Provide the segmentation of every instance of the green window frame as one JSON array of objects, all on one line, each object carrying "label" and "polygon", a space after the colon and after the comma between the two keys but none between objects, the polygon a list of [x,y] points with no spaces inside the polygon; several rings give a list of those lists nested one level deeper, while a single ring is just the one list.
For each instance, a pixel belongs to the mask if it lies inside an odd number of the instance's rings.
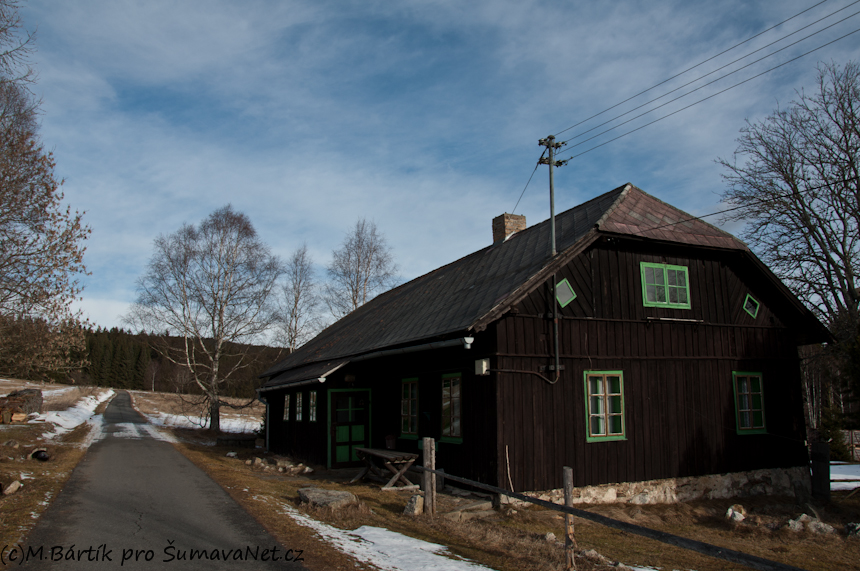
[{"label": "green window frame", "polygon": [[574,300],[578,297],[567,279],[566,278],[556,284],[556,299],[562,309]]},{"label": "green window frame", "polygon": [[295,419],[298,423],[303,420],[303,394],[300,392],[296,394],[296,400],[295,398],[296,406]]},{"label": "green window frame", "polygon": [[675,265],[640,262],[640,269],[642,284],[643,304],[647,307],[660,307],[680,309],[691,309],[690,299],[688,267]]},{"label": "green window frame", "polygon": [[586,404],[586,426],[587,442],[597,442],[626,440],[626,430],[623,383],[623,371],[584,371],[584,377]]},{"label": "green window frame", "polygon": [[401,385],[401,438],[418,438],[418,379],[414,378],[403,379]]},{"label": "green window frame", "polygon": [[317,391],[309,391],[309,403],[308,420],[311,422],[317,422]]},{"label": "green window frame", "polygon": [[749,294],[747,294],[743,304],[743,308],[745,312],[755,319],[760,308],[760,303],[754,298]]},{"label": "green window frame", "polygon": [[462,386],[462,375],[458,373],[454,374],[443,375],[442,382],[441,436],[440,441],[447,442],[462,443],[462,412],[461,408],[462,402],[461,396]]},{"label": "green window frame", "polygon": [[284,406],[283,421],[290,421],[290,394],[284,394]]},{"label": "green window frame", "polygon": [[761,434],[766,433],[766,428],[763,391],[763,375],[759,372],[751,372],[733,371],[733,385],[735,400],[735,408],[737,433],[742,435],[751,434]]}]

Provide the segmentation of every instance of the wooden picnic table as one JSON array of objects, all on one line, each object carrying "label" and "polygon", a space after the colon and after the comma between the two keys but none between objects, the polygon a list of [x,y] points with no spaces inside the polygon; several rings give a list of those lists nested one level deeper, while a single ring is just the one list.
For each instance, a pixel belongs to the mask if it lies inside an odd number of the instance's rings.
[{"label": "wooden picnic table", "polygon": [[388,490],[418,489],[420,487],[414,484],[405,477],[405,473],[418,457],[418,454],[401,452],[384,449],[355,448],[356,455],[365,462],[365,468],[349,482],[353,483],[363,478],[370,472],[384,480],[389,476],[374,463],[378,459],[393,475],[381,489]]}]

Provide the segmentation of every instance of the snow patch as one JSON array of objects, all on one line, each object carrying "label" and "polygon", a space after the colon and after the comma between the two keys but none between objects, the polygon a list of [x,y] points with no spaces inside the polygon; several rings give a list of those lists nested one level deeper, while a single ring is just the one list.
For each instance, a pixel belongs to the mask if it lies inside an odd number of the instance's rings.
[{"label": "snow patch", "polygon": [[55,432],[43,434],[43,437],[51,439],[73,430],[84,422],[88,422],[93,415],[96,408],[115,394],[113,390],[106,390],[94,395],[82,397],[74,406],[62,411],[49,411],[43,414],[36,415],[28,423],[53,423]]},{"label": "snow patch", "polygon": [[173,443],[179,442],[172,435],[153,426],[148,424],[132,423],[105,423],[102,416],[98,415],[91,420],[91,424],[93,428],[87,443],[97,442],[110,436],[120,438],[137,439],[135,440],[150,438],[155,440]]},{"label": "snow patch", "polygon": [[[156,413],[143,413],[151,424],[159,426],[196,429],[207,425],[207,421],[199,416],[180,415],[158,412]],[[255,419],[226,417],[222,416],[220,420],[220,427],[222,432],[239,433],[251,433],[257,430],[260,426],[261,420]]]},{"label": "snow patch", "polygon": [[860,480],[860,464],[848,464],[840,462],[831,462],[830,470],[831,486],[831,491],[838,491],[851,490],[860,487],[860,481],[848,482],[841,482],[838,480]]},{"label": "snow patch", "polygon": [[[282,512],[301,525],[313,529],[320,537],[340,551],[360,561],[371,564],[382,571],[411,571],[415,569],[426,571],[463,571],[490,570],[491,568],[463,559],[455,559],[445,546],[427,542],[381,528],[370,526],[363,526],[353,531],[342,530],[315,520],[303,514],[286,504],[279,503]],[[272,499],[253,495],[253,499],[270,503]]]}]

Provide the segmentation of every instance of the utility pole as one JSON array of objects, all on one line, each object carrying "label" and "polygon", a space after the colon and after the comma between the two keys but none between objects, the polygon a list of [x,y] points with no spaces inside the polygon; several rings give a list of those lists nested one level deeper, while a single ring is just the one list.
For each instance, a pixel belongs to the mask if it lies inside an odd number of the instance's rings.
[{"label": "utility pole", "polygon": [[547,138],[539,140],[539,145],[548,148],[548,156],[540,159],[538,164],[545,164],[549,165],[550,204],[551,216],[550,230],[551,246],[551,257],[555,256],[557,252],[556,247],[555,224],[554,205],[554,167],[566,165],[566,161],[555,161],[554,156],[554,151],[566,143],[556,143],[554,135],[549,135]]},{"label": "utility pole", "polygon": [[[554,159],[555,150],[561,147],[565,143],[556,143],[554,135],[550,135],[546,138],[539,140],[539,145],[547,148],[549,156],[540,159],[539,164],[547,164],[549,168],[550,206],[551,213],[550,224],[551,258],[555,257],[557,253],[556,242],[556,227],[554,209],[554,167],[564,165],[567,161],[558,161]],[[557,278],[553,273],[552,280],[553,328],[554,364],[555,378],[553,384],[559,380],[560,376],[559,333],[559,324],[557,294]]]}]

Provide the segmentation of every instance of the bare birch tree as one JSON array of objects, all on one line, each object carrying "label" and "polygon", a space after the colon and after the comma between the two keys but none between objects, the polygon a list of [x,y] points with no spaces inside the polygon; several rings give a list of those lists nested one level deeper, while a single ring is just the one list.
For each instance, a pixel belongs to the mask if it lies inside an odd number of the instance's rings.
[{"label": "bare birch tree", "polygon": [[[154,244],[155,251],[144,274],[138,281],[138,297],[126,321],[136,328],[165,333],[156,348],[167,359],[182,366],[192,381],[204,395],[211,428],[220,432],[220,407],[230,405],[221,399],[235,372],[250,365],[246,344],[258,338],[271,327],[273,318],[270,295],[283,269],[281,263],[260,240],[249,219],[228,205],[212,213],[197,226],[183,225],[176,233],[157,237]],[[181,338],[181,343],[170,343],[169,334]],[[223,366],[228,360],[232,364],[228,367]]]},{"label": "bare birch tree", "polygon": [[350,313],[380,293],[396,284],[398,268],[385,238],[378,230],[374,222],[361,218],[347,235],[340,249],[333,251],[333,259],[328,268],[329,281],[324,287],[324,299],[333,316],[338,319]]},{"label": "bare birch tree", "polygon": [[287,263],[285,270],[285,280],[281,283],[276,296],[277,311],[276,316],[277,341],[282,345],[293,350],[305,343],[323,328],[324,324],[318,310],[321,303],[312,260],[305,244],[298,248]]}]

